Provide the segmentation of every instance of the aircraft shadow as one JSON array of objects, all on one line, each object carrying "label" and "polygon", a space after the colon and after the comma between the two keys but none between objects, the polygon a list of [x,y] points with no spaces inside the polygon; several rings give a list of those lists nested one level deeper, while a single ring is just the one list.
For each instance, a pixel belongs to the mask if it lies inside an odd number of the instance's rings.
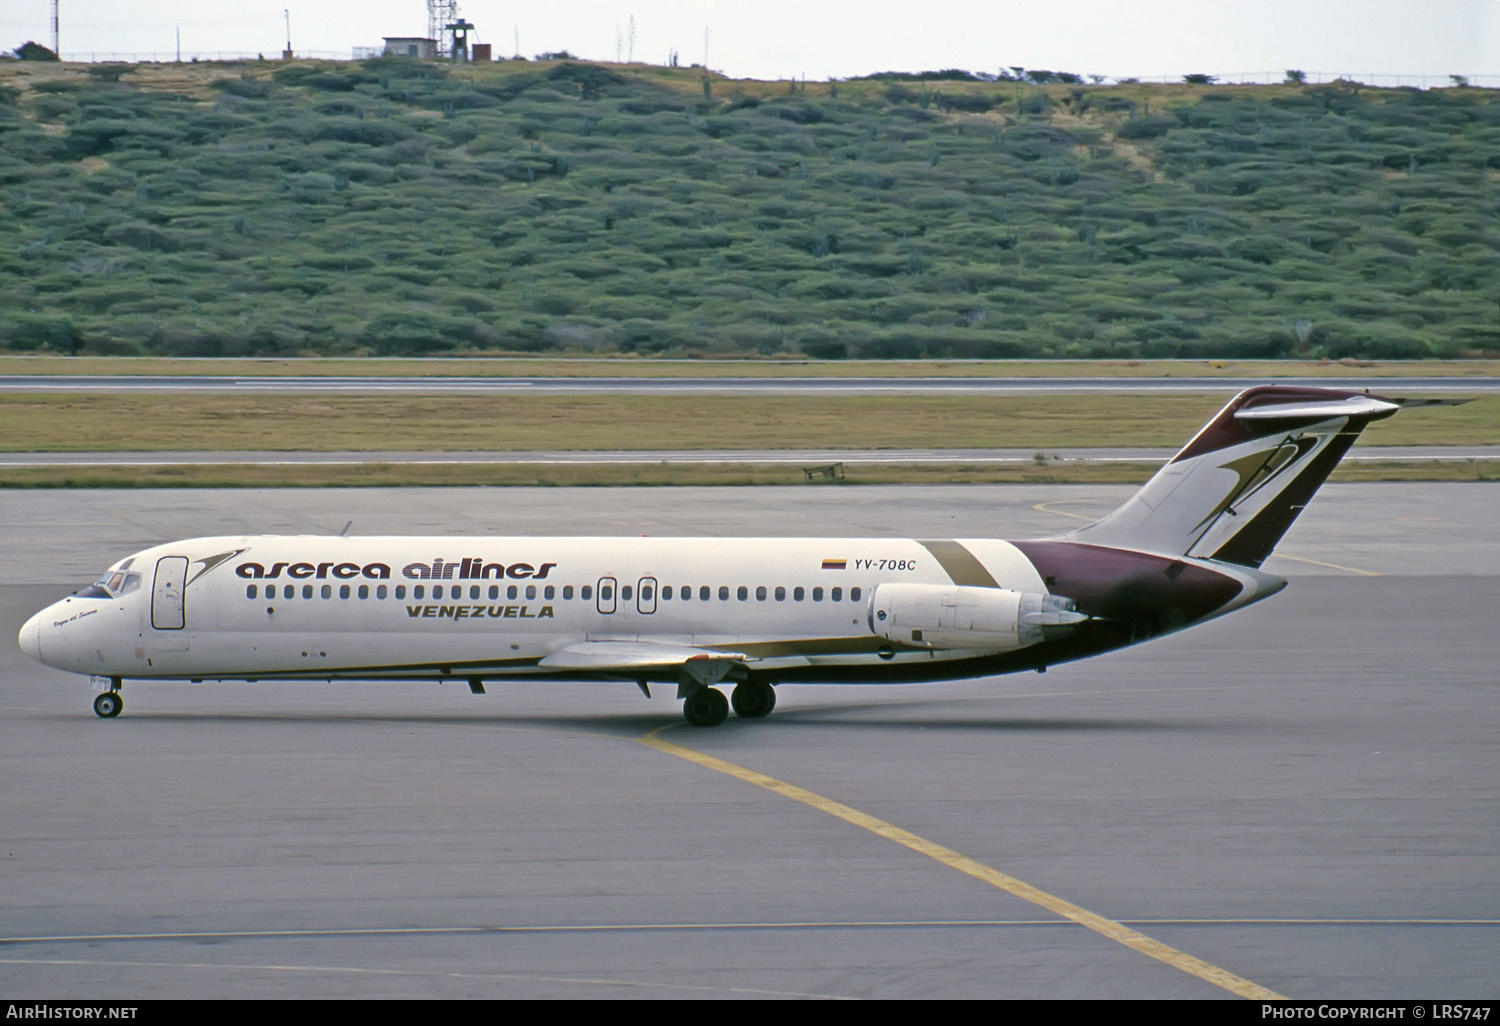
[{"label": "aircraft shadow", "polygon": [[611,715],[524,715],[482,712],[409,714],[392,712],[316,711],[128,712],[117,724],[233,724],[275,726],[358,727],[379,724],[477,729],[542,730],[606,735],[633,740],[664,727],[663,737],[678,743],[744,732],[847,729],[911,732],[922,729],[975,733],[1001,732],[1016,733],[1171,733],[1255,729],[1244,722],[1168,720],[1087,716],[1067,717],[945,716],[893,714],[889,702],[865,707],[846,705],[823,708],[800,708],[774,713],[765,720],[745,720],[731,715],[721,726],[707,729],[691,728],[676,712]]}]

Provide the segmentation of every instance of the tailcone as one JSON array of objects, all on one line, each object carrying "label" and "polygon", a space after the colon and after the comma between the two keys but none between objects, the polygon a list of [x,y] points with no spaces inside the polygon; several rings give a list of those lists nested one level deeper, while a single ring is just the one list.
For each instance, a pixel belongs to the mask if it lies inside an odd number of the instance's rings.
[{"label": "tailcone", "polygon": [[1077,610],[1099,620],[1128,625],[1130,635],[1137,640],[1170,632],[1213,617],[1279,590],[1284,580],[1241,567],[1221,567],[1202,561],[1077,542],[1043,540],[1012,542],[1037,569],[1049,593],[1074,600]]}]

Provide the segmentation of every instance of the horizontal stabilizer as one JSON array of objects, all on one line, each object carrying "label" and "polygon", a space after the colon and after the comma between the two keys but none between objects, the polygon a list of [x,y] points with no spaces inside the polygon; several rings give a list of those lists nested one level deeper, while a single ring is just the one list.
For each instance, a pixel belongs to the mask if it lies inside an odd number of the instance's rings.
[{"label": "horizontal stabilizer", "polygon": [[1474,401],[1472,397],[1466,398],[1440,397],[1390,397],[1389,401],[1404,409],[1431,406],[1454,406],[1466,404]]},{"label": "horizontal stabilizer", "polygon": [[1350,396],[1345,398],[1310,401],[1296,401],[1246,407],[1235,411],[1233,415],[1236,420],[1266,422],[1281,420],[1322,420],[1335,417],[1370,416],[1392,413],[1399,407],[1397,403],[1372,396]]},{"label": "horizontal stabilizer", "polygon": [[653,642],[600,640],[574,643],[558,650],[539,661],[540,667],[551,670],[622,671],[683,666],[691,662],[714,662],[739,663],[751,661],[751,657],[742,653],[723,652],[692,646]]}]

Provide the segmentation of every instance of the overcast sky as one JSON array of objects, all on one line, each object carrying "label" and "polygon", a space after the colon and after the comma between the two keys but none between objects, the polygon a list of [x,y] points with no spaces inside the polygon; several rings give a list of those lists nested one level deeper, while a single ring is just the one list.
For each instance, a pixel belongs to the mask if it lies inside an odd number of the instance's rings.
[{"label": "overcast sky", "polygon": [[[612,60],[630,55],[630,18],[635,19],[634,57],[662,64],[675,49],[683,65],[703,62],[707,29],[707,65],[732,77],[826,79],[889,70],[956,68],[993,72],[1008,65],[1119,77],[1175,77],[1192,71],[1221,75],[1290,69],[1360,75],[1494,76],[1487,84],[1500,86],[1500,0],[1069,0],[1065,3],[1001,0],[569,0],[527,3],[461,0],[460,13],[477,26],[477,39],[492,43],[497,55],[538,53],[565,49],[584,59]],[[383,36],[427,34],[426,0],[239,0],[231,5],[201,0],[60,0],[60,43],[64,59],[174,53],[179,29],[183,54],[247,53],[277,56],[285,42],[287,9],[294,51],[347,58],[354,46],[378,46]],[[50,0],[0,0],[0,49],[9,50],[30,39],[51,46]]]}]

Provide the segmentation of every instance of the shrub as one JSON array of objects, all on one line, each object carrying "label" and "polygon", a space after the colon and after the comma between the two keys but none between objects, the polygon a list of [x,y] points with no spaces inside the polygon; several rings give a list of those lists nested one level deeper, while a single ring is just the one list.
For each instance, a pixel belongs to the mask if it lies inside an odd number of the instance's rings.
[{"label": "shrub", "polygon": [[269,85],[263,81],[246,76],[216,79],[209,83],[209,88],[230,95],[243,98],[262,99],[268,96],[271,90]]},{"label": "shrub", "polygon": [[83,347],[83,335],[79,328],[70,318],[63,316],[19,312],[0,320],[0,343],[10,350],[27,351],[46,349],[75,354]]},{"label": "shrub", "polygon": [[22,60],[59,62],[59,56],[49,49],[32,41],[28,41],[13,51],[16,57]]},{"label": "shrub", "polygon": [[1166,134],[1180,123],[1176,119],[1157,115],[1127,119],[1115,129],[1115,134],[1118,138],[1130,140],[1141,140],[1158,138]]}]

